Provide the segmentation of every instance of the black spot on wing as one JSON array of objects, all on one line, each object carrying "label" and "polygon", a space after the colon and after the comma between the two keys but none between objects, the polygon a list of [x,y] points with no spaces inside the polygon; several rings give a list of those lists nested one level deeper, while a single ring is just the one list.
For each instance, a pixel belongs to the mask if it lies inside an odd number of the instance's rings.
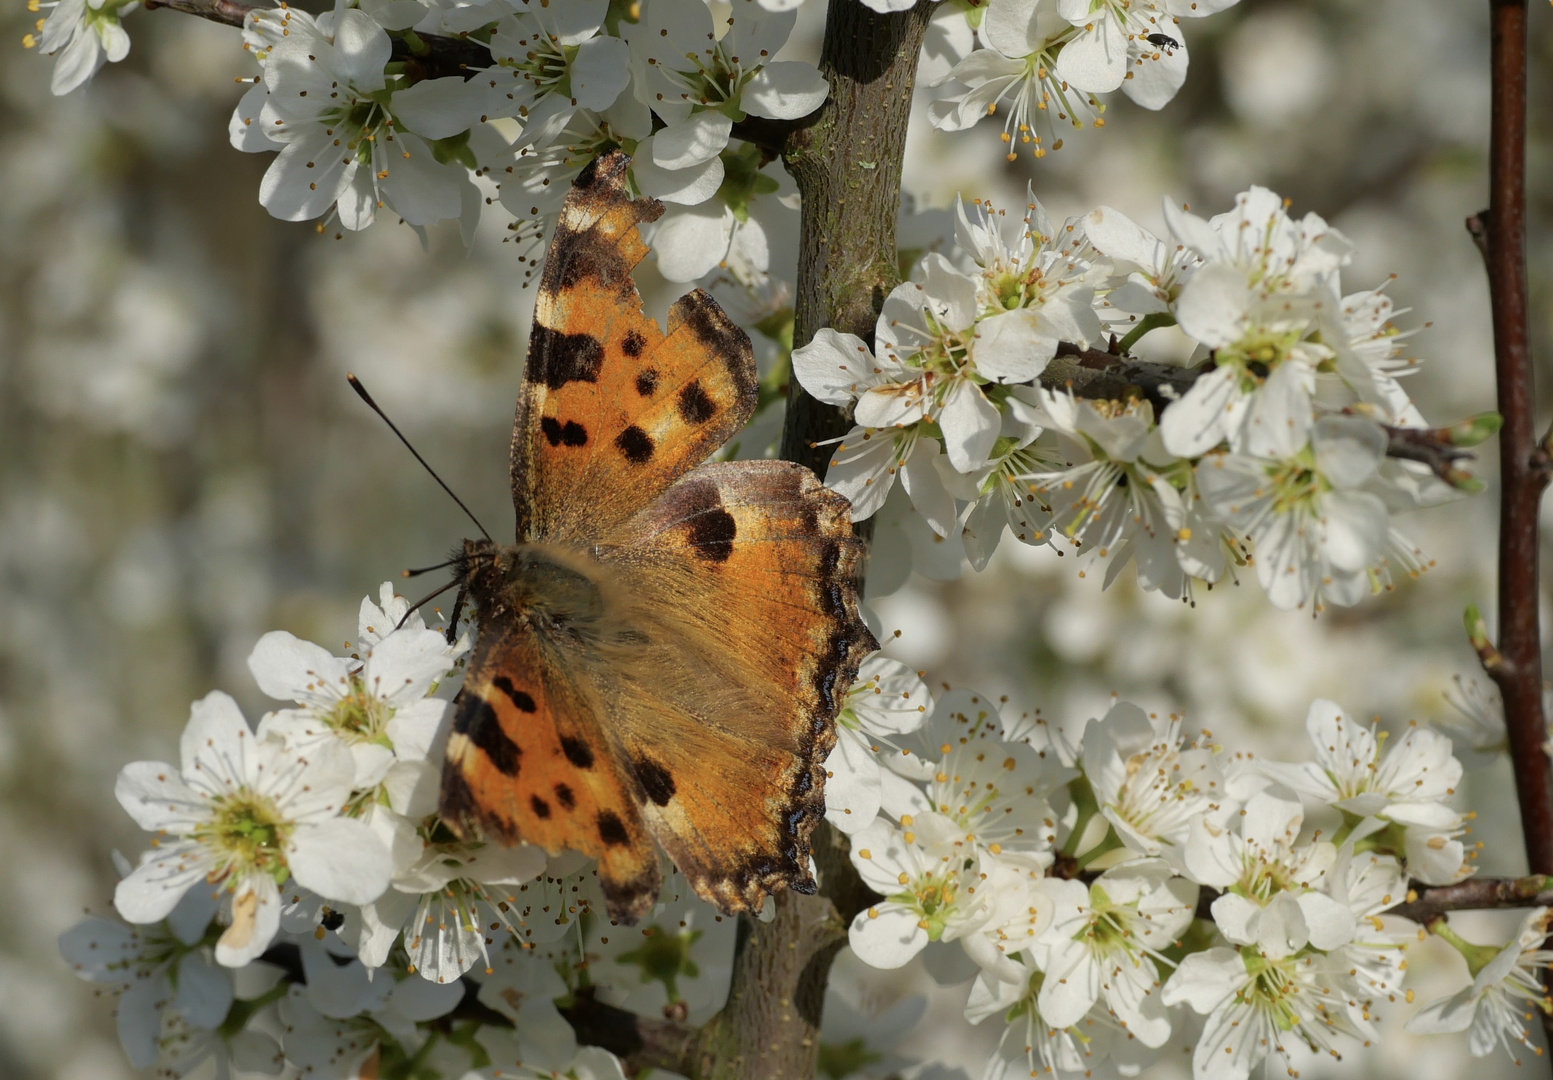
[{"label": "black spot on wing", "polygon": [[537,707],[533,698],[527,693],[516,688],[510,679],[504,675],[497,675],[493,681],[493,685],[507,695],[517,709],[526,713],[534,713]]},{"label": "black spot on wing", "polygon": [[712,418],[716,413],[716,406],[706,393],[699,381],[693,381],[682,389],[678,397],[678,410],[681,417],[688,423],[699,425]]},{"label": "black spot on wing", "polygon": [[590,769],[594,762],[594,755],[590,747],[583,741],[571,736],[562,736],[560,741],[564,755],[575,766],[580,769]]},{"label": "black spot on wing", "polygon": [[528,358],[528,376],[532,381],[543,382],[550,390],[556,390],[572,381],[597,382],[604,358],[604,349],[597,339],[586,333],[566,334],[535,322],[531,333]]},{"label": "black spot on wing", "polygon": [[548,819],[551,813],[551,809],[548,803],[537,795],[533,795],[530,800],[531,807],[535,815],[541,819]]},{"label": "black spot on wing", "polygon": [[652,438],[638,426],[632,425],[623,430],[615,439],[615,445],[631,464],[644,464],[652,459],[655,449],[655,444]]},{"label": "black spot on wing", "polygon": [[[625,355],[633,358],[641,356],[646,344],[646,338],[636,330],[629,330],[621,341],[621,348]],[[653,377],[656,378],[656,372]]]},{"label": "black spot on wing", "polygon": [[508,777],[514,777],[519,773],[521,750],[505,733],[492,706],[481,697],[472,695],[467,699],[455,717],[453,730],[463,734],[486,755],[496,769]]},{"label": "black spot on wing", "polygon": [[719,563],[727,561],[731,556],[738,529],[735,519],[726,509],[719,506],[692,518],[690,525],[689,540],[697,556],[706,560]]},{"label": "black spot on wing", "polygon": [[553,789],[558,802],[566,809],[571,811],[575,806],[575,796],[569,786],[563,783],[556,783]]},{"label": "black spot on wing", "polygon": [[656,804],[660,806],[666,805],[677,791],[673,777],[665,767],[650,759],[643,757],[636,759],[633,763],[634,770],[647,796]]},{"label": "black spot on wing", "polygon": [[643,397],[651,397],[658,387],[660,376],[658,371],[653,368],[647,368],[638,373],[635,382],[635,386],[639,395]]},{"label": "black spot on wing", "polygon": [[552,417],[543,417],[541,421],[542,432],[552,447],[562,444],[572,447],[584,446],[587,442],[587,432],[583,426],[574,421],[567,421],[564,425]]},{"label": "black spot on wing", "polygon": [[622,821],[613,811],[606,810],[599,813],[597,820],[600,837],[607,846],[621,846],[629,843],[629,835]]}]

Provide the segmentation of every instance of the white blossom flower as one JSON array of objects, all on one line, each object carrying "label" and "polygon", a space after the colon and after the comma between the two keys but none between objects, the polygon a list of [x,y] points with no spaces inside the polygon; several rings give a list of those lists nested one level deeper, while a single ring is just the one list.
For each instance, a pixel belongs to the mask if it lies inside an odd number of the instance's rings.
[{"label": "white blossom flower", "polygon": [[1205,262],[1182,287],[1173,309],[1182,331],[1211,350],[1215,367],[1167,409],[1160,421],[1166,446],[1180,457],[1195,457],[1228,440],[1232,450],[1270,456],[1273,449],[1302,443],[1310,426],[1316,368],[1333,360],[1333,349],[1317,340],[1322,309],[1337,308],[1336,273],[1352,254],[1349,242],[1313,213],[1298,222],[1290,219],[1277,195],[1262,187],[1237,195],[1235,210],[1206,222],[1166,201],[1165,216],[1177,241],[1195,252]]},{"label": "white blossom flower", "polygon": [[664,120],[667,126],[656,135],[651,159],[662,168],[681,169],[714,159],[728,144],[733,122],[750,115],[773,119],[798,119],[817,109],[828,94],[828,84],[813,66],[804,62],[771,60],[785,43],[796,21],[796,11],[771,12],[755,0],[734,0],[726,34],[717,37],[711,13],[701,0],[656,0],[644,8],[642,25],[631,34],[631,50],[640,76],[635,84],[638,97]]},{"label": "white blossom flower", "polygon": [[1084,729],[1082,766],[1100,811],[1126,849],[1143,856],[1164,856],[1179,870],[1183,869],[1182,852],[1194,820],[1217,809],[1223,793],[1223,779],[1210,748],[1184,748],[1180,714],[1148,714],[1130,702],[1118,702],[1101,718]]},{"label": "white blossom flower", "polygon": [[1194,1080],[1244,1080],[1274,1051],[1288,1061],[1290,1038],[1313,1050],[1337,1056],[1336,1035],[1345,1034],[1369,1041],[1375,1033],[1342,994],[1329,985],[1323,960],[1315,954],[1261,955],[1254,950],[1217,947],[1186,956],[1164,986],[1162,996],[1166,1005],[1185,1003],[1208,1018],[1192,1057]]},{"label": "white blossom flower", "polygon": [[1148,401],[1131,398],[1123,401],[1078,399],[1069,392],[1037,388],[1040,423],[1058,436],[1059,461],[1029,475],[1036,496],[1051,508],[1052,527],[1082,551],[1103,559],[1113,557],[1104,582],[1109,585],[1130,560],[1136,563],[1140,586],[1174,597],[1191,597],[1194,575],[1213,581],[1223,567],[1217,530],[1199,519],[1175,483],[1191,488],[1183,469],[1165,449]]},{"label": "white blossom flower", "polygon": [[29,6],[29,10],[52,9],[42,24],[40,35],[26,34],[22,40],[25,47],[36,47],[46,55],[58,55],[51,78],[51,92],[58,96],[67,94],[83,85],[107,62],[119,62],[127,56],[131,42],[121,23],[122,18],[138,9],[138,0],[49,0]]},{"label": "white blossom flower", "polygon": [[218,1080],[231,1080],[234,1073],[243,1076],[278,1077],[284,1073],[286,1064],[281,1047],[272,1036],[252,1024],[231,1031],[224,1026],[213,1029],[191,1026],[177,1013],[169,1010],[162,1013],[162,1028],[157,1040],[158,1053],[157,1070],[162,1076],[180,1078],[200,1070],[201,1075],[212,1075]]},{"label": "white blossom flower", "polygon": [[256,739],[231,697],[215,691],[194,705],[181,742],[182,769],[158,762],[135,762],[123,768],[115,789],[119,801],[140,826],[159,835],[157,845],[115,891],[115,906],[129,922],[148,923],[165,919],[188,890],[207,882],[231,893],[231,923],[215,946],[218,963],[238,967],[262,953],[278,930],[280,911],[278,884],[290,875],[303,887],[330,899],[364,904],[384,892],[392,869],[388,850],[363,823],[339,816],[350,794],[355,765],[344,745],[324,743],[305,757],[287,751],[279,741]]},{"label": "white blossom flower", "polygon": [[1358,818],[1378,818],[1402,826],[1411,874],[1429,884],[1449,884],[1470,875],[1463,844],[1454,837],[1461,835],[1465,816],[1445,803],[1461,781],[1462,765],[1452,754],[1450,739],[1432,730],[1412,725],[1382,757],[1374,726],[1357,725],[1333,702],[1317,699],[1308,710],[1306,725],[1316,760],[1300,764],[1263,763],[1263,770],[1293,790]]},{"label": "white blossom flower", "polygon": [[1092,309],[1093,290],[1088,281],[1090,251],[1081,231],[1057,228],[1028,185],[1023,215],[1013,216],[985,201],[977,200],[973,213],[968,214],[963,200],[956,200],[956,237],[959,246],[977,267],[972,273],[980,306],[969,356],[978,374],[988,380],[1013,383],[1030,382],[1043,372],[1063,340],[1087,345],[1100,336],[1100,325]]},{"label": "white blossom flower", "polygon": [[261,638],[247,661],[260,689],[272,698],[297,702],[301,707],[268,715],[261,726],[260,735],[278,737],[295,749],[309,749],[321,741],[339,739],[349,747],[357,767],[352,787],[366,792],[385,784],[395,810],[418,817],[430,812],[431,806],[409,806],[410,801],[424,802],[426,779],[422,774],[448,706],[446,701],[426,695],[452,667],[462,646],[449,646],[440,632],[406,625],[396,631],[378,606],[364,602],[362,620],[364,660],[336,657],[323,648],[282,631],[271,631]]},{"label": "white blossom flower", "polygon": [[427,1038],[415,1025],[444,1016],[461,1002],[465,991],[460,983],[439,984],[423,979],[402,977],[402,969],[369,972],[358,959],[331,956],[324,947],[308,939],[300,947],[305,983],[292,986],[279,1006],[284,1025],[283,1044],[287,1059],[305,1073],[335,1070],[350,1078],[377,1076],[381,1045],[386,1035],[407,1057],[419,1050]]},{"label": "white blossom flower", "polygon": [[962,828],[945,816],[924,813],[907,828],[896,828],[881,818],[852,837],[851,859],[865,883],[886,899],[859,913],[850,927],[849,942],[858,956],[871,966],[888,969],[904,966],[931,941],[951,941],[979,927],[990,915],[991,892],[984,888],[977,858],[964,847]]},{"label": "white blossom flower", "polygon": [[1283,442],[1267,457],[1215,452],[1197,462],[1196,483],[1211,512],[1251,540],[1258,579],[1274,605],[1285,610],[1312,604],[1318,612],[1326,601],[1349,607],[1378,586],[1372,574],[1393,544],[1387,508],[1379,497],[1361,488],[1373,477],[1386,452],[1386,437],[1375,423],[1358,416],[1330,415],[1321,417],[1309,428],[1309,443],[1293,428],[1285,426]]},{"label": "white blossom flower", "polygon": [[1229,827],[1222,814],[1195,818],[1185,852],[1186,867],[1194,881],[1223,890],[1211,908],[1219,931],[1233,943],[1255,947],[1263,958],[1283,958],[1299,953],[1307,944],[1323,950],[1333,949],[1353,939],[1356,919],[1352,911],[1321,890],[1325,876],[1336,860],[1337,850],[1331,842],[1297,843],[1305,813],[1297,799],[1285,798],[1275,788],[1252,796],[1235,819],[1239,830]]},{"label": "white blossom flower", "polygon": [[498,21],[487,43],[499,68],[478,76],[490,84],[487,115],[519,117],[528,129],[539,133],[561,129],[578,107],[601,113],[611,107],[630,81],[629,47],[622,39],[601,32],[608,9],[608,0],[575,0],[559,5],[533,0],[520,0],[519,11]]},{"label": "white blossom flower", "polygon": [[890,768],[919,781],[907,805],[886,801],[884,809],[909,826],[907,813],[943,816],[960,829],[962,838],[990,856],[1040,873],[1052,864],[1057,818],[1046,798],[1073,775],[1052,755],[1045,755],[1027,742],[1008,739],[997,707],[983,695],[964,688],[947,691],[934,707],[931,725],[921,733],[922,752],[889,757]]},{"label": "white blossom flower", "polygon": [[1457,716],[1438,720],[1435,725],[1451,738],[1456,756],[1468,767],[1484,765],[1508,753],[1508,740],[1502,700],[1496,688],[1491,685],[1486,689],[1474,679],[1463,679],[1459,674],[1452,677],[1456,692],[1444,691],[1445,700],[1457,711]]},{"label": "white blossom flower", "polygon": [[1198,886],[1176,875],[1163,860],[1146,859],[1108,870],[1089,886],[1080,881],[1046,878],[1037,886],[1053,903],[1054,915],[1049,927],[1040,935],[1033,954],[1045,977],[1036,1002],[1046,1023],[1061,1029],[1079,1023],[1103,995],[1110,1012],[1147,1047],[1160,1047],[1170,1036],[1172,1026],[1157,992],[1159,973],[1156,963],[1193,920]]},{"label": "white blossom flower", "polygon": [[1083,218],[1086,237],[1097,251],[1112,262],[1112,279],[1097,298],[1096,307],[1101,318],[1109,323],[1134,324],[1150,316],[1172,318],[1170,312],[1183,287],[1202,260],[1196,252],[1182,244],[1168,244],[1120,212],[1108,206],[1101,206]]},{"label": "white blossom flower", "polygon": [[137,927],[103,917],[90,917],[62,934],[59,940],[60,953],[81,978],[120,991],[116,1016],[120,1041],[133,1067],[146,1069],[158,1061],[163,1009],[171,1009],[191,1028],[214,1029],[224,1021],[234,997],[230,974],[211,963],[204,936],[217,907],[209,892],[197,888],[186,893],[163,922]]},{"label": "white blossom flower", "polygon": [[1121,90],[1145,108],[1158,109],[1172,99],[1185,80],[1188,58],[1176,15],[1200,15],[1230,4],[1200,5],[1178,2],[1168,4],[1151,0],[1058,0],[1056,11],[1078,31],[1057,55],[1056,75],[1079,90],[1094,93]]},{"label": "white blossom flower", "polygon": [[1469,1052],[1476,1057],[1486,1057],[1501,1045],[1515,1058],[1517,1042],[1540,1054],[1542,1049],[1532,1042],[1530,1023],[1538,1010],[1553,1014],[1553,1004],[1544,985],[1545,973],[1553,962],[1553,953],[1543,947],[1553,921],[1549,908],[1539,907],[1526,913],[1515,938],[1480,966],[1472,963],[1473,984],[1450,997],[1429,1003],[1408,1019],[1404,1029],[1417,1033],[1445,1033],[1469,1030]]},{"label": "white blossom flower", "polygon": [[1398,860],[1390,855],[1356,851],[1356,844],[1382,827],[1378,819],[1372,819],[1355,828],[1341,847],[1336,861],[1325,877],[1326,889],[1334,900],[1350,908],[1357,922],[1353,939],[1329,953],[1335,984],[1356,999],[1366,1001],[1381,994],[1392,999],[1400,989],[1406,970],[1405,949],[1418,936],[1418,926],[1407,919],[1382,914],[1407,898],[1409,879]]},{"label": "white blossom flower", "polygon": [[999,1016],[1007,1023],[996,1050],[986,1064],[981,1080],[1020,1080],[1027,1077],[1056,1074],[1061,1076],[1094,1075],[1094,1068],[1108,1059],[1114,1049],[1131,1037],[1098,1005],[1076,1025],[1058,1028],[1046,1021],[1038,1005],[1039,994],[1044,987],[1045,974],[1030,967],[1018,980],[1001,980],[983,971],[974,981],[965,1009],[966,1019],[977,1025],[992,1016]]},{"label": "white blossom flower", "polygon": [[863,661],[836,720],[837,744],[826,759],[826,820],[849,835],[873,823],[881,803],[881,768],[873,740],[888,740],[919,729],[925,721],[930,700],[928,690],[920,675],[904,664],[876,652]]},{"label": "white blossom flower", "polygon": [[524,844],[509,848],[481,842],[457,841],[433,818],[418,828],[396,815],[376,815],[373,820],[376,831],[392,838],[388,843],[397,851],[407,851],[412,857],[395,871],[390,888],[348,915],[342,933],[370,968],[383,965],[396,941],[401,939],[412,971],[435,983],[455,981],[478,963],[488,972],[491,968],[487,939],[494,925],[516,933],[516,920],[509,910],[519,903],[511,888],[537,878],[546,866],[544,851]]},{"label": "white blossom flower", "polygon": [[[463,166],[439,163],[428,142],[465,132],[485,112],[484,89],[454,76],[403,88],[389,87],[384,74],[392,49],[386,32],[364,12],[350,8],[333,21],[333,41],[287,38],[270,49],[262,67],[266,95],[256,117],[249,115],[255,97],[240,102],[232,124],[234,146],[247,151],[281,150],[261,181],[260,201],[275,217],[296,221],[318,218],[334,207],[343,226],[357,230],[372,224],[379,206],[387,206],[412,226],[461,215],[464,203],[463,190],[470,182]],[[247,133],[257,123],[258,137]]]},{"label": "white blossom flower", "polygon": [[854,427],[836,446],[825,477],[826,485],[850,500],[853,522],[873,516],[884,504],[898,476],[916,510],[940,537],[948,534],[955,522],[954,500],[943,478],[949,461],[941,454],[938,440],[923,435],[920,425],[895,428]]},{"label": "white blossom flower", "polygon": [[976,497],[962,514],[962,538],[969,561],[977,572],[985,568],[1006,529],[1020,542],[1031,546],[1051,543],[1051,508],[1038,496],[1030,476],[1049,470],[1054,458],[1050,449],[1035,444],[1043,429],[1033,423],[1022,425],[1017,415],[1028,408],[1018,395],[1027,388],[1016,387],[1004,405],[1002,432],[984,476],[976,477]]},{"label": "white blossom flower", "polygon": [[1391,423],[1408,427],[1426,427],[1423,416],[1398,381],[1399,377],[1419,371],[1419,359],[1399,355],[1399,343],[1412,333],[1399,330],[1391,321],[1398,313],[1383,287],[1344,296],[1335,314],[1329,308],[1325,313],[1336,325],[1322,335],[1334,346],[1336,374],[1363,402],[1380,410],[1381,417]]},{"label": "white blossom flower", "polygon": [[1057,74],[1057,57],[1075,32],[1052,4],[1038,0],[989,0],[978,33],[985,47],[971,52],[929,85],[948,88],[929,106],[933,126],[950,131],[965,130],[1003,108],[1005,119],[1001,136],[1009,161],[1018,157],[1014,143],[1030,147],[1034,158],[1044,157],[1048,149],[1060,149],[1062,142],[1054,127],[1059,120],[1079,129],[1098,120],[1103,107],[1093,95],[1070,85]]}]

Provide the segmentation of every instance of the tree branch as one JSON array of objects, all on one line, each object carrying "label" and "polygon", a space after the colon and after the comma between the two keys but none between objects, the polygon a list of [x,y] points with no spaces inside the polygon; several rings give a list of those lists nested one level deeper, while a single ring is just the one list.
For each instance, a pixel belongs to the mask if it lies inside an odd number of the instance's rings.
[{"label": "tree branch", "polygon": [[[1071,342],[1060,342],[1056,356],[1039,378],[1040,385],[1050,390],[1069,389],[1076,397],[1113,400],[1138,395],[1152,403],[1157,417],[1169,403],[1187,392],[1197,379],[1213,369],[1210,363],[1191,367],[1137,360],[1111,351],[1084,348]],[[1413,429],[1381,424],[1388,437],[1387,456],[1427,464],[1437,477],[1458,488],[1472,478],[1458,464],[1475,459],[1475,455],[1453,442],[1453,431],[1448,428]]]},{"label": "tree branch", "polygon": [[[1553,876],[1531,875],[1523,878],[1475,878],[1448,886],[1431,886],[1418,882],[1412,883],[1406,900],[1386,910],[1380,914],[1404,917],[1426,926],[1452,911],[1525,908],[1544,906],[1553,907]],[[1222,894],[1218,890],[1205,886],[1200,889],[1195,915],[1199,919],[1212,922],[1211,904]]]},{"label": "tree branch", "polygon": [[1533,362],[1529,343],[1527,282],[1525,262],[1526,0],[1490,0],[1492,93],[1489,210],[1467,225],[1475,236],[1483,236],[1493,320],[1498,406],[1505,423],[1500,436],[1501,484],[1497,650],[1503,661],[1488,670],[1502,694],[1529,868],[1535,873],[1553,873],[1553,768],[1542,746],[1547,737],[1543,711],[1540,636],[1538,621],[1539,574],[1538,511],[1548,476],[1548,457],[1536,440]]}]

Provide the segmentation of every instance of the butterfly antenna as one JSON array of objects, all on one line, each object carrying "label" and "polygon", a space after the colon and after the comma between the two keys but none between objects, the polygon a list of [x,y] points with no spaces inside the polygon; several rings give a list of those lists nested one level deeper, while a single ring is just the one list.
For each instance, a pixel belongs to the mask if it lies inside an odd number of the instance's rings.
[{"label": "butterfly antenna", "polygon": [[489,533],[464,503],[438,475],[413,446],[394,423],[376,403],[356,376],[348,373],[347,378],[354,391],[387,425],[431,476],[466,514],[488,541],[494,542]]},{"label": "butterfly antenna", "polygon": [[455,579],[412,604],[395,626],[395,630],[401,629],[407,621],[410,615],[427,603],[451,589],[460,584],[459,580]]},{"label": "butterfly antenna", "polygon": [[449,559],[441,563],[421,568],[412,568],[401,571],[401,577],[408,578],[418,576],[430,572],[452,566],[460,562],[462,555]]}]

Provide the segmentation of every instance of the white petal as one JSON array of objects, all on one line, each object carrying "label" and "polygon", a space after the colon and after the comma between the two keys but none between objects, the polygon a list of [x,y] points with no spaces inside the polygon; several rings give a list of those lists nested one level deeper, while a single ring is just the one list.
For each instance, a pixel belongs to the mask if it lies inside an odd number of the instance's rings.
[{"label": "white petal", "polygon": [[336,21],[334,40],[334,50],[340,73],[359,91],[369,93],[379,90],[384,86],[384,69],[391,57],[391,43],[384,29],[365,13],[354,8],[340,14]]},{"label": "white petal", "polygon": [[197,1028],[214,1029],[225,1019],[234,996],[231,976],[224,969],[209,964],[200,952],[189,952],[181,958],[177,967],[177,989],[175,1006],[186,1022]]},{"label": "white petal", "polygon": [[914,911],[899,904],[886,902],[862,911],[854,920],[849,931],[849,943],[859,958],[872,967],[889,970],[904,966],[928,944],[928,933],[919,926],[919,917]]},{"label": "white petal", "polygon": [[302,702],[337,700],[347,692],[350,662],[334,656],[320,646],[300,639],[284,631],[271,631],[260,637],[248,659],[248,666],[262,692],[279,700]]},{"label": "white petal", "polygon": [[714,157],[698,165],[680,169],[666,169],[656,164],[652,157],[652,144],[655,137],[650,136],[639,144],[633,159],[632,174],[642,194],[680,205],[698,205],[715,195],[724,178],[725,170],[720,157]]},{"label": "white petal", "polygon": [[167,917],[188,890],[205,877],[212,865],[200,847],[192,843],[163,845],[115,887],[114,904],[120,915],[129,922],[141,924],[157,922]]},{"label": "white petal", "polygon": [[1094,93],[1110,92],[1122,86],[1127,70],[1127,50],[1126,35],[1108,8],[1102,8],[1085,17],[1092,19],[1087,29],[1065,45],[1057,57],[1056,76],[1079,90]]},{"label": "white petal", "polygon": [[656,133],[652,152],[654,164],[667,169],[682,169],[701,164],[718,155],[727,145],[733,123],[726,115],[716,112],[702,111],[679,123],[668,126]]},{"label": "white petal", "polygon": [[457,75],[421,81],[392,95],[390,107],[400,127],[430,139],[448,138],[465,131],[477,124],[486,110],[486,91],[478,78],[468,81]]},{"label": "white petal", "polygon": [[335,202],[346,175],[345,154],[332,145],[332,137],[319,125],[310,125],[300,137],[288,142],[268,168],[260,184],[259,201],[271,215],[282,220],[301,221],[320,217]]},{"label": "white petal", "polygon": [[581,107],[601,112],[612,106],[630,81],[629,46],[619,38],[600,34],[582,43],[570,67],[570,76],[573,95]]},{"label": "white petal", "polygon": [[196,824],[209,818],[210,812],[208,802],[187,786],[172,766],[161,762],[134,762],[122,768],[115,785],[115,795],[123,809],[145,830],[180,835],[191,831]]},{"label": "white petal", "polygon": [[[659,272],[668,280],[679,283],[694,281],[715,270],[727,254],[736,220],[731,211],[715,199],[699,205],[671,211],[659,223],[653,235],[652,246],[657,255]],[[661,140],[663,132],[656,137]]]},{"label": "white petal", "polygon": [[255,874],[237,884],[231,902],[233,921],[219,939],[215,951],[216,961],[225,967],[242,967],[259,957],[269,946],[279,929],[281,903],[274,880],[267,875]]},{"label": "white petal", "polygon": [[806,116],[820,106],[828,94],[828,83],[813,65],[796,61],[779,61],[766,64],[745,84],[739,96],[740,107],[752,115],[770,119],[795,120]]},{"label": "white petal", "polygon": [[400,132],[388,140],[387,157],[380,171],[388,174],[380,179],[382,198],[391,209],[412,226],[459,218],[463,210],[462,192],[469,184],[466,172],[461,166],[439,164],[426,142],[414,135]]},{"label": "white petal", "polygon": [[254,778],[253,761],[255,739],[235,701],[221,691],[213,691],[192,705],[190,719],[180,739],[182,774],[186,782],[196,790],[223,793],[251,783]]},{"label": "white petal", "polygon": [[298,884],[328,899],[361,905],[375,900],[387,889],[393,868],[389,851],[379,838],[362,822],[341,817],[297,827],[286,854],[288,865]]},{"label": "white petal", "polygon": [[875,381],[873,354],[859,337],[826,327],[817,331],[810,342],[794,350],[791,357],[793,370],[800,383],[810,395],[828,404],[840,406],[851,405],[861,390]]},{"label": "white petal", "polygon": [[1040,375],[1055,354],[1058,336],[1042,326],[1039,314],[1032,309],[1019,309],[980,320],[976,325],[972,356],[978,373],[990,379],[1014,383],[1031,381]]},{"label": "white petal", "polygon": [[945,450],[951,463],[958,472],[969,473],[988,461],[1001,426],[1001,417],[996,407],[984,397],[979,388],[966,379],[957,379],[945,399],[938,420],[944,436]]},{"label": "white petal", "polygon": [[1478,1000],[1469,986],[1451,997],[1430,1002],[1408,1019],[1403,1028],[1410,1032],[1428,1034],[1454,1033],[1466,1030],[1472,1024]]}]

